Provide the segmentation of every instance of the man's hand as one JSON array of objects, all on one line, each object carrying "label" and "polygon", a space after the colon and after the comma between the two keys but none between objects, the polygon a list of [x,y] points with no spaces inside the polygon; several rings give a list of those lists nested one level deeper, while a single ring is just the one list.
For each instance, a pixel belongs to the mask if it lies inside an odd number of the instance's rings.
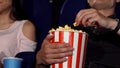
[{"label": "man's hand", "polygon": [[52,35],[48,35],[44,40],[42,44],[42,46],[38,53],[37,54],[37,64],[44,64],[45,65],[55,63],[63,62],[67,60],[66,57],[72,55],[73,53],[73,48],[69,46],[70,45],[66,43],[60,44],[57,43],[57,44],[50,43],[50,40],[54,37]]},{"label": "man's hand", "polygon": [[85,10],[80,10],[77,15],[75,21],[75,22],[77,26],[81,24],[86,27],[87,26],[92,26],[101,27],[109,29],[114,29],[116,25],[117,25],[116,20],[109,18],[106,16],[102,14],[98,11],[95,9],[83,9]]}]

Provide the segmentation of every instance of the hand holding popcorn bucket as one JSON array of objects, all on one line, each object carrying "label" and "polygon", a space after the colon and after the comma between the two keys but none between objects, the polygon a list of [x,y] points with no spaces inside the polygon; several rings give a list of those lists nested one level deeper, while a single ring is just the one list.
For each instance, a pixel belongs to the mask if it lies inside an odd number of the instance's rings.
[{"label": "hand holding popcorn bucket", "polygon": [[63,27],[59,27],[59,29],[53,30],[50,31],[50,33],[54,35],[54,37],[51,41],[51,43],[57,43],[55,42],[64,43],[69,43],[70,46],[74,48],[73,55],[71,56],[66,57],[69,59],[67,61],[62,63],[52,64],[50,68],[84,68],[84,63],[86,51],[86,46],[87,42],[88,34],[84,32],[71,29],[69,26],[65,26],[63,29]]}]

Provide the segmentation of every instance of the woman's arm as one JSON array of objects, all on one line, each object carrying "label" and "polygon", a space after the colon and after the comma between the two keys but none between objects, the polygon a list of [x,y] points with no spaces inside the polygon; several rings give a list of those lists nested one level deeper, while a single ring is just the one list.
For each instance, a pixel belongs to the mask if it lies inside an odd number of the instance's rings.
[{"label": "woman's arm", "polygon": [[35,26],[31,23],[33,22],[28,21],[24,24],[23,29],[23,34],[29,39],[33,41],[36,41],[35,34]]}]

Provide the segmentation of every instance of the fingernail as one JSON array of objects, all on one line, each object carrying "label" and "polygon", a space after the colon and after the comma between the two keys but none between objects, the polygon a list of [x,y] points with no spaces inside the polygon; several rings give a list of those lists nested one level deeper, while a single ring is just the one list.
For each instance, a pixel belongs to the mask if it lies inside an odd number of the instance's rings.
[{"label": "fingernail", "polygon": [[75,22],[73,23],[74,27],[77,26],[77,22]]},{"label": "fingernail", "polygon": [[49,33],[49,36],[53,36],[53,34],[51,33]]},{"label": "fingernail", "polygon": [[67,61],[67,58],[65,57],[62,58],[66,61]]}]

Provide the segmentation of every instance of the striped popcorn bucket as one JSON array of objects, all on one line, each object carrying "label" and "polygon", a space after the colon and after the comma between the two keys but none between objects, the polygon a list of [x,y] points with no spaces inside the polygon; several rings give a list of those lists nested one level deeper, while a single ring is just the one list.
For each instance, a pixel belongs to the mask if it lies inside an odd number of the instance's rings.
[{"label": "striped popcorn bucket", "polygon": [[54,38],[50,41],[53,43],[59,42],[60,43],[65,43],[63,42],[68,43],[69,43],[70,46],[74,48],[73,55],[71,56],[66,57],[69,59],[66,61],[66,62],[54,64],[51,65],[50,68],[84,68],[84,63],[86,51],[86,47],[88,35],[87,33],[74,31],[53,31],[51,32],[54,36]]}]

